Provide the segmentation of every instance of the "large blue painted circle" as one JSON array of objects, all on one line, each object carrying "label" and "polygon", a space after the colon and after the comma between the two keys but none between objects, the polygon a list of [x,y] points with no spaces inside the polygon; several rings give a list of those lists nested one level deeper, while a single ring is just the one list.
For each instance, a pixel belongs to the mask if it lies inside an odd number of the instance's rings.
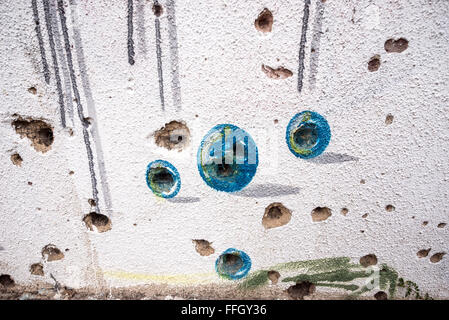
[{"label": "large blue painted circle", "polygon": [[237,280],[242,278],[246,276],[250,270],[252,265],[250,257],[244,252],[233,248],[229,248],[220,255],[217,259],[215,263],[215,268],[220,277],[232,280]]},{"label": "large blue painted circle", "polygon": [[290,121],[287,127],[286,134],[286,142],[291,152],[296,156],[305,159],[313,158],[318,156],[325,150],[329,143],[331,138],[331,133],[329,125],[326,119],[318,113],[311,111],[302,111],[294,116]]},{"label": "large blue painted circle", "polygon": [[219,191],[232,192],[241,190],[249,184],[253,178],[256,172],[258,164],[258,152],[256,144],[249,134],[244,130],[232,124],[220,124],[212,128],[203,139],[198,150],[197,159],[197,164],[200,175],[207,185]]},{"label": "large blue painted circle", "polygon": [[156,160],[149,163],[147,167],[146,174],[146,180],[147,184],[150,189],[156,196],[164,198],[171,198],[176,196],[180,189],[181,185],[181,181],[180,176],[176,168],[172,164],[167,161],[163,160]]}]

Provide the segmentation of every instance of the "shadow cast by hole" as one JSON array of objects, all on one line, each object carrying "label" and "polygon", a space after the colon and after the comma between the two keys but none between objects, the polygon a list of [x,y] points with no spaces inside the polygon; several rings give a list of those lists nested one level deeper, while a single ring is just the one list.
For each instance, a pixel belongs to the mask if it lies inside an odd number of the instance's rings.
[{"label": "shadow cast by hole", "polygon": [[200,200],[200,198],[196,197],[174,197],[176,198],[172,198],[166,199],[170,202],[175,203],[192,203],[199,202]]},{"label": "shadow cast by hole", "polygon": [[243,190],[239,192],[233,193],[234,195],[243,197],[260,198],[280,196],[297,194],[300,192],[300,188],[294,186],[290,186],[270,183],[261,184],[250,186]]},{"label": "shadow cast by hole", "polygon": [[359,161],[359,158],[350,155],[337,153],[330,152],[326,152],[315,158],[307,159],[306,160],[306,161],[314,163],[322,164],[326,164],[339,163],[351,161]]}]

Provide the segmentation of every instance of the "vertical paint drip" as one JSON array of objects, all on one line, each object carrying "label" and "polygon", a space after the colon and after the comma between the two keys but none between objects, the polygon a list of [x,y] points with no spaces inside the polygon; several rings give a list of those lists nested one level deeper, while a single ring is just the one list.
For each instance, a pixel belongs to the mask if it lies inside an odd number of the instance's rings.
[{"label": "vertical paint drip", "polygon": [[128,61],[130,65],[134,65],[135,61],[134,58],[135,52],[134,52],[133,31],[133,0],[128,0]]},{"label": "vertical paint drip", "polygon": [[83,135],[87,153],[92,187],[92,196],[96,203],[96,212],[99,213],[99,203],[97,185],[97,181],[96,179],[94,165],[92,149],[90,142],[89,134],[87,130],[88,125],[84,119],[83,109],[76,81],[75,71],[73,66],[73,62],[70,43],[66,21],[64,6],[63,0],[58,0],[58,7],[61,24],[65,47],[66,54],[67,58],[67,62],[69,69],[73,92],[77,103],[78,115],[82,125],[83,131]]},{"label": "vertical paint drip", "polygon": [[307,30],[309,15],[310,0],[305,0],[304,8],[304,12],[302,26],[302,30],[300,43],[299,56],[298,80],[298,92],[301,93],[303,85],[304,67],[304,63],[305,47]]},{"label": "vertical paint drip", "polygon": [[54,38],[51,21],[50,9],[49,4],[49,0],[43,0],[43,4],[44,8],[45,18],[48,34],[50,47],[54,70],[56,82],[57,91],[58,95],[58,99],[60,110],[61,125],[64,129],[66,126],[65,111],[63,94],[62,89],[56,52]]},{"label": "vertical paint drip", "polygon": [[39,45],[43,69],[44,78],[47,84],[49,84],[50,80],[50,76],[48,64],[47,62],[45,50],[42,36],[38,11],[36,0],[32,0],[32,6],[35,25],[35,29]]},{"label": "vertical paint drip", "polygon": [[[159,90],[162,109],[163,110],[165,110],[164,93],[163,82],[162,61],[161,41],[160,26],[160,22],[158,17],[155,17],[155,21],[156,41],[156,46],[157,62],[158,68],[159,86]],[[154,1],[154,5],[158,5],[158,0]]]}]

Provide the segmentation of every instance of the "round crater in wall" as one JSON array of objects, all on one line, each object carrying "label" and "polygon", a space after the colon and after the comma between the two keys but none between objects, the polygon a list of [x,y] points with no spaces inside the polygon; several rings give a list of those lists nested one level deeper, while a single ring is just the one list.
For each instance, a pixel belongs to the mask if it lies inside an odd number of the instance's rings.
[{"label": "round crater in wall", "polygon": [[329,125],[325,118],[316,112],[310,111],[304,111],[295,115],[290,121],[287,127],[286,134],[286,142],[291,152],[296,156],[305,159],[313,158],[319,156],[326,148],[330,142],[331,134]]},{"label": "round crater in wall", "polygon": [[156,160],[148,164],[146,175],[146,180],[147,184],[150,189],[156,196],[164,198],[171,198],[176,196],[180,189],[181,185],[181,181],[180,176],[176,168],[172,164],[167,161],[161,160]]},{"label": "round crater in wall", "polygon": [[244,130],[232,124],[221,124],[212,128],[203,139],[198,150],[197,159],[198,170],[203,180],[211,187],[219,191],[232,192],[241,190],[247,186],[255,176],[258,164],[258,150],[256,144],[250,135]]},{"label": "round crater in wall", "polygon": [[217,259],[215,265],[216,270],[219,275],[224,278],[231,280],[235,280],[243,278],[247,275],[251,268],[251,260],[249,256],[244,252],[233,248],[229,248],[220,255]]}]

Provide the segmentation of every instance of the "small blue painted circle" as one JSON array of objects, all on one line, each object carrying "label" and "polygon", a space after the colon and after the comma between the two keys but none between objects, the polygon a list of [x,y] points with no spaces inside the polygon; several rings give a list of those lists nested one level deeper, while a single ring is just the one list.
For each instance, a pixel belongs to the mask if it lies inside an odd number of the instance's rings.
[{"label": "small blue painted circle", "polygon": [[244,130],[232,124],[219,124],[212,128],[203,139],[198,150],[197,159],[197,164],[200,175],[207,185],[219,191],[232,192],[241,190],[249,184],[255,175],[258,164],[258,152],[256,144],[250,135]]},{"label": "small blue painted circle", "polygon": [[219,276],[231,280],[237,280],[242,278],[246,276],[250,270],[252,265],[250,257],[244,252],[233,248],[229,248],[220,255],[217,259],[215,263],[215,268]]},{"label": "small blue painted circle", "polygon": [[331,133],[329,125],[326,119],[318,113],[311,111],[302,111],[294,116],[290,121],[287,127],[286,134],[286,142],[291,152],[296,156],[305,159],[313,158],[319,156],[327,147],[330,141]]},{"label": "small blue painted circle", "polygon": [[176,168],[172,164],[167,161],[161,160],[156,160],[149,163],[147,167],[146,176],[146,180],[147,184],[150,189],[156,196],[164,198],[171,198],[176,196],[180,189],[181,185],[181,181],[180,176]]}]

